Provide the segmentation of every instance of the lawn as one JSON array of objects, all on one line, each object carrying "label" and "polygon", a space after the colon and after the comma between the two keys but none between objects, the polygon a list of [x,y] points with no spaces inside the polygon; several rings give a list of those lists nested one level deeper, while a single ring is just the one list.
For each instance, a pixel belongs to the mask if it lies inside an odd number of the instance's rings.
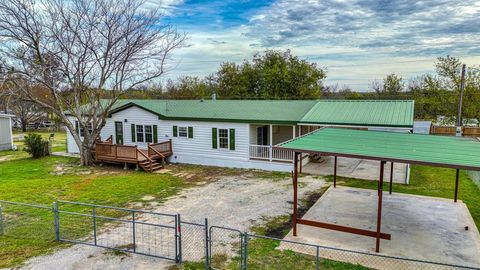
[{"label": "lawn", "polygon": [[[110,166],[85,168],[78,165],[78,158],[51,156],[39,159],[31,159],[25,151],[0,151],[0,200],[39,204],[49,206],[56,200],[60,200],[84,202],[121,207],[130,207],[146,209],[150,208],[150,202],[160,202],[177,193],[183,188],[215,181],[216,177],[244,174],[245,170],[189,165],[168,165],[169,173],[155,174],[132,170],[123,170],[121,166]],[[32,210],[25,207],[15,207],[4,204],[4,215],[15,222],[10,223],[5,235],[0,237],[0,268],[17,266],[29,258],[51,252],[55,249],[66,245],[54,241],[53,224],[53,214],[47,210]],[[260,178],[269,178],[284,177],[288,174],[253,171],[254,175]],[[54,151],[62,151],[66,137],[59,134],[55,134]],[[63,223],[62,228],[72,227],[71,221],[67,220]],[[86,210],[80,208],[76,209],[69,207],[69,210],[80,211]],[[82,228],[90,228],[88,220]],[[16,142],[19,149],[24,145],[20,142]],[[188,177],[176,176],[180,172]],[[114,216],[120,214],[111,212],[109,216]],[[8,160],[1,161],[1,157],[8,157]],[[47,138],[50,133],[41,133]],[[143,199],[148,195],[149,199]]]},{"label": "lawn", "polygon": [[[433,167],[416,165],[411,166],[410,185],[393,184],[393,192],[412,194],[453,199],[454,195],[455,181],[455,170],[446,168]],[[480,228],[480,190],[465,171],[461,171],[459,185],[458,198],[466,204],[478,228]],[[340,185],[360,188],[373,189],[377,189],[378,185],[376,181],[371,181],[354,179],[342,177],[338,177],[336,182]],[[388,181],[384,183],[384,191],[388,189]],[[333,181],[333,177],[329,176],[329,181]]]},{"label": "lawn", "polygon": [[[78,166],[78,159],[74,158],[51,156],[36,160],[28,158],[28,153],[21,151],[0,151],[0,199],[49,205],[56,200],[78,201],[123,207],[133,207],[149,208],[149,202],[142,199],[147,195],[154,197],[156,202],[164,200],[192,184],[205,183],[215,175],[233,175],[246,172],[241,170],[199,166],[180,166],[170,165],[169,170],[187,172],[196,175],[188,180],[171,174],[153,174],[131,170],[125,171],[118,167],[100,167],[86,168]],[[29,258],[46,253],[65,245],[54,241],[51,230],[46,231],[48,238],[32,237],[28,235],[42,235],[46,228],[52,228],[52,217],[49,211],[37,211],[29,214],[41,215],[26,226],[18,226],[12,235],[0,236],[0,268],[16,266]],[[396,192],[448,198],[453,199],[455,176],[455,170],[413,165],[411,172],[410,185],[394,184],[393,191]],[[315,258],[288,251],[277,250],[280,241],[255,239],[249,242],[249,266],[263,269],[287,269],[284,267],[314,269]],[[480,191],[465,172],[461,172],[459,191],[459,199],[466,203],[478,227],[480,223]],[[282,238],[288,232],[290,224],[290,216],[286,215],[267,220],[263,226],[251,228],[257,234]],[[339,185],[371,189],[376,189],[378,184],[374,181],[362,180],[338,177]],[[321,269],[366,269],[361,266],[321,259]],[[305,212],[325,190],[317,190],[300,202],[301,213]],[[56,132],[53,151],[65,151],[65,134]],[[215,262],[221,265],[221,269],[238,269],[238,263],[219,258],[214,258]],[[269,179],[288,177],[286,173],[272,173],[256,171],[255,176]],[[183,268],[188,269],[200,269],[204,266],[202,262],[186,263]],[[17,142],[17,146],[21,149],[23,143]],[[28,220],[25,216],[19,215],[20,219]],[[48,137],[50,133],[46,132],[42,136]],[[389,183],[385,183],[386,191]],[[330,182],[333,177],[327,177]],[[8,156],[8,160],[1,159]]]},{"label": "lawn", "polygon": [[[33,132],[25,132],[25,133],[17,131],[13,133],[15,138],[21,134],[26,135],[33,133],[41,134],[43,138],[49,140],[50,134],[54,134],[52,141],[53,142],[52,147],[52,152],[66,152],[66,132],[49,132],[45,131]],[[14,143],[18,149],[16,150],[0,151],[0,161],[2,161],[2,158],[15,159],[28,158],[29,154],[23,151],[24,145],[24,141],[19,141],[14,139]]]},{"label": "lawn", "polygon": [[[188,184],[181,179],[170,174],[154,174],[131,170],[125,172],[120,168],[102,168],[86,169],[78,166],[78,159],[51,156],[35,160],[28,158],[19,159],[0,163],[0,199],[5,200],[50,205],[56,200],[77,201],[116,206],[128,206],[132,202],[142,202],[142,197],[149,195],[155,197],[155,201],[161,201],[170,196],[177,193],[181,188]],[[51,220],[52,214],[47,211],[27,211],[26,215],[22,213],[27,209],[24,208],[18,212],[18,223],[11,224],[15,227],[7,236],[0,236],[0,268],[14,266],[28,258],[47,252],[60,244],[53,241],[53,234],[50,235],[50,241],[46,241],[40,237],[29,237],[35,234],[42,234],[46,228],[52,228]],[[28,227],[28,232],[23,220],[27,220],[27,214],[39,216]],[[7,212],[9,206],[5,204],[3,212]],[[50,229],[45,233],[51,233]]]}]

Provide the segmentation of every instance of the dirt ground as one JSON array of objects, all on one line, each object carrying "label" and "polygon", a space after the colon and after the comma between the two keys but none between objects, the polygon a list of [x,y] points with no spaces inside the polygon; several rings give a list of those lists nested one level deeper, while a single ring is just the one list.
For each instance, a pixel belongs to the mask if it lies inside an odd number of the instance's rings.
[{"label": "dirt ground", "polygon": [[[176,196],[171,198],[164,202],[156,202],[153,197],[145,194],[143,205],[148,204],[151,211],[166,213],[180,213],[183,221],[203,223],[207,216],[210,225],[215,225],[235,228],[241,231],[247,230],[254,224],[260,224],[265,217],[272,217],[291,213],[292,187],[290,178],[276,178],[264,179],[258,174],[247,173],[239,175],[224,176],[217,181],[198,185],[184,190]],[[166,269],[172,265],[170,261],[133,254],[117,253],[100,248],[82,245],[74,245],[67,248],[59,250],[49,255],[34,258],[26,262],[20,269],[46,269],[50,270],[59,269],[65,270],[70,269]],[[183,247],[185,255],[193,259],[200,259],[203,254],[202,233],[188,239],[185,237]],[[306,197],[306,192],[320,189],[328,185],[326,181],[320,178],[309,176],[300,178],[299,193],[299,199]],[[118,239],[119,232],[129,230],[126,225],[102,231],[98,236],[99,242],[108,239],[115,234]],[[150,235],[137,235],[137,239],[151,238]],[[139,217],[143,221],[149,222],[147,217]],[[125,239],[119,239],[119,244],[123,243]],[[127,232],[124,237],[131,237]]]}]

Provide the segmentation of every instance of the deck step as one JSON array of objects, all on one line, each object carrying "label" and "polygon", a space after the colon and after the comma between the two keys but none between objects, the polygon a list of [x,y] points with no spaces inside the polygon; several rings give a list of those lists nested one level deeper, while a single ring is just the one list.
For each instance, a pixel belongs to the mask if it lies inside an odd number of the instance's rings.
[{"label": "deck step", "polygon": [[139,162],[139,164],[144,170],[148,172],[152,172],[160,169],[163,168],[163,165],[155,160],[154,163],[153,161],[150,167],[150,161],[146,160],[144,161]]}]

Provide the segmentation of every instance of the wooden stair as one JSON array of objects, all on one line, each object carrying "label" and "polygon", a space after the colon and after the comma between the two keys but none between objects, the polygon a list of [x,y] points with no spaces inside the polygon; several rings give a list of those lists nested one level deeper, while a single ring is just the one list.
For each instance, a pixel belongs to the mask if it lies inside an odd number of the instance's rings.
[{"label": "wooden stair", "polygon": [[147,172],[153,172],[163,168],[164,166],[164,162],[154,159],[150,160],[146,160],[140,161],[139,160],[138,165],[141,167]]}]

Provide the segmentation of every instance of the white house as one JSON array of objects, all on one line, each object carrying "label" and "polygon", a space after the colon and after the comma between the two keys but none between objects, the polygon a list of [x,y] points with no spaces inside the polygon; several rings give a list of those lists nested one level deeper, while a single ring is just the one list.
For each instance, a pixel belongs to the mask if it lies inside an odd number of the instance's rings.
[{"label": "white house", "polygon": [[[280,171],[290,171],[292,167],[293,157],[290,153],[271,148],[275,145],[305,134],[324,126],[339,126],[353,128],[411,132],[413,125],[414,101],[358,101],[336,100],[183,100],[120,100],[110,112],[107,122],[101,133],[101,140],[112,138],[113,145],[135,146],[139,149],[145,149],[143,154],[139,152],[136,156],[144,156],[149,145],[171,140],[171,154],[167,161],[172,162],[244,168],[255,168]],[[78,148],[71,134],[67,135],[68,152],[77,154]],[[70,120],[75,124],[75,120],[72,116]],[[77,128],[77,133],[85,132]],[[115,151],[109,148],[110,154]],[[305,157],[304,164],[309,161]]]},{"label": "white house", "polygon": [[0,114],[0,150],[8,150],[13,149],[13,144],[12,125],[12,119],[13,115],[4,114]]}]

